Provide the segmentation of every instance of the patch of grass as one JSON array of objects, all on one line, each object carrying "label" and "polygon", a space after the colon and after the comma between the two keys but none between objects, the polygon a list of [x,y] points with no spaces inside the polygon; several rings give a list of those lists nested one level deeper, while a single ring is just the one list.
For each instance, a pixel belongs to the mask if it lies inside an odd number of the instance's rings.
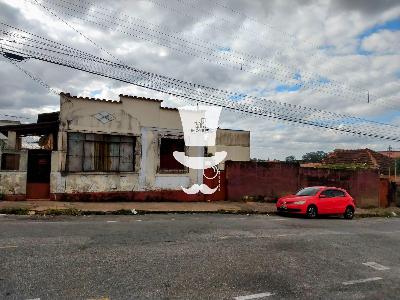
[{"label": "patch of grass", "polygon": [[43,215],[48,215],[57,216],[62,215],[77,216],[82,215],[82,212],[79,210],[75,208],[70,208],[66,209],[48,209],[41,212],[39,213]]},{"label": "patch of grass", "polygon": [[0,209],[0,213],[3,214],[23,215],[28,215],[29,213],[29,209],[27,208],[2,208],[4,209]]},{"label": "patch of grass", "polygon": [[134,211],[127,209],[122,209],[112,212],[113,215],[136,215],[142,212],[135,210]]},{"label": "patch of grass", "polygon": [[82,215],[105,215],[110,214],[104,211],[81,211]]},{"label": "patch of grass", "polygon": [[391,209],[387,208],[372,208],[374,209],[369,209],[365,212],[363,212],[360,214],[358,214],[358,217],[364,218],[367,217],[384,217],[388,218],[395,217],[400,217],[400,213],[399,211],[395,211]]},{"label": "patch of grass", "polygon": [[355,163],[346,164],[342,163],[338,163],[336,164],[324,164],[314,167],[317,168],[325,169],[342,170],[353,170],[368,169],[372,169],[372,167],[368,165],[365,164]]}]

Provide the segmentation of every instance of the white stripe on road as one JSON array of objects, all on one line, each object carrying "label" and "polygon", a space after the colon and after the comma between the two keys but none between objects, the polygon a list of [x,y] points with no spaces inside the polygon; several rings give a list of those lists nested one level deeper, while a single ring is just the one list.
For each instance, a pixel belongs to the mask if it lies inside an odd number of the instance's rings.
[{"label": "white stripe on road", "polygon": [[268,292],[265,293],[262,293],[249,295],[245,296],[240,296],[233,298],[236,300],[243,300],[258,299],[271,296],[275,294]]},{"label": "white stripe on road", "polygon": [[283,237],[296,235],[298,234],[279,234],[275,236],[279,237]]},{"label": "white stripe on road", "polygon": [[376,270],[382,271],[383,270],[387,270],[391,268],[382,265],[375,262],[365,262],[367,263],[362,263],[363,265],[368,266]]},{"label": "white stripe on road", "polygon": [[16,248],[19,246],[0,246],[0,249],[5,249],[12,248]]},{"label": "white stripe on road", "polygon": [[110,220],[108,221],[106,222],[108,223],[116,223],[117,221]]},{"label": "white stripe on road", "polygon": [[373,281],[382,280],[382,278],[380,277],[372,277],[374,278],[369,278],[357,280],[348,281],[346,282],[342,282],[343,285],[350,285],[360,283],[370,282]]}]

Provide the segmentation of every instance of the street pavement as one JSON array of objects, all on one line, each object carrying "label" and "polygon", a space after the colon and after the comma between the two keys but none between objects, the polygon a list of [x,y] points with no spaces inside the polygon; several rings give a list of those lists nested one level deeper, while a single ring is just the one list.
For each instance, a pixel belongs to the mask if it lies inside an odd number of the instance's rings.
[{"label": "street pavement", "polygon": [[149,214],[132,216],[118,216],[114,215],[69,217],[17,216],[6,215],[0,216],[0,299],[227,299],[400,299],[400,218],[367,218],[348,221],[340,218],[323,218],[312,220],[302,218],[260,215],[180,214]]}]

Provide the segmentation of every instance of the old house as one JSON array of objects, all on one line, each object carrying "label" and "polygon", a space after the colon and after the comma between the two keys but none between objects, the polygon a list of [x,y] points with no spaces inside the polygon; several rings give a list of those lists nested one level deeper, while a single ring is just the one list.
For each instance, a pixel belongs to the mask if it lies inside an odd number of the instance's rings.
[{"label": "old house", "polygon": [[356,167],[360,167],[371,168],[379,170],[380,174],[386,175],[390,173],[390,169],[393,172],[394,165],[395,163],[393,159],[387,156],[367,148],[365,149],[346,150],[338,149],[334,150],[333,152],[328,154],[327,158],[323,160],[322,164],[327,165],[353,165]]},{"label": "old house", "polygon": [[[60,93],[60,112],[40,114],[36,124],[15,124],[0,126],[0,132],[7,137],[7,144],[1,156],[0,175],[0,191],[8,200],[41,199],[98,201],[113,200],[127,201],[140,200],[225,200],[223,191],[214,195],[188,195],[182,192],[181,187],[189,187],[195,183],[203,183],[203,171],[186,168],[174,159],[173,151],[183,151],[190,156],[205,156],[210,153],[222,150],[228,152],[226,160],[239,161],[250,161],[250,132],[218,128],[215,147],[186,147],[184,142],[181,123],[178,110],[164,107],[161,100],[122,95],[118,101],[78,97]],[[213,180],[209,184],[220,184],[223,189],[224,162],[220,166],[220,176],[207,176]],[[36,149],[25,147],[23,140],[27,137],[37,137]]]}]

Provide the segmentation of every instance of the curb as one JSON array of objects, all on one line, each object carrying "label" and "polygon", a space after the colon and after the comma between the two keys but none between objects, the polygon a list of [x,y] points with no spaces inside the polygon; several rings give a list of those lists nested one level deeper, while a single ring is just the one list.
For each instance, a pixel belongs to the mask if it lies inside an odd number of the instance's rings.
[{"label": "curb", "polygon": [[275,211],[265,211],[265,212],[249,210],[215,210],[205,211],[207,210],[199,211],[191,211],[189,210],[185,211],[179,210],[181,211],[169,210],[165,211],[153,210],[137,210],[133,209],[131,210],[125,209],[110,211],[82,210],[72,208],[62,209],[55,209],[37,210],[25,208],[5,208],[0,210],[0,214],[11,215],[39,215],[43,216],[50,215],[48,216],[68,215],[72,216],[89,215],[134,215],[157,214],[237,214],[241,215],[250,214],[275,215],[278,213]]},{"label": "curb", "polygon": [[[52,209],[38,210],[26,208],[6,208],[0,209],[0,215],[26,215],[49,216],[73,216],[96,215],[135,215],[158,214],[221,214],[244,215],[279,215],[277,211],[238,210],[226,210],[222,209],[216,210],[191,211],[189,210],[183,211],[169,210],[165,211],[153,210],[147,210],[123,209],[111,211],[81,210],[73,208],[59,209]],[[354,218],[360,218],[383,217],[387,218],[396,217],[400,217],[398,214],[394,215],[390,212],[384,212],[380,213],[374,212],[368,212],[364,213],[356,213]]]}]

